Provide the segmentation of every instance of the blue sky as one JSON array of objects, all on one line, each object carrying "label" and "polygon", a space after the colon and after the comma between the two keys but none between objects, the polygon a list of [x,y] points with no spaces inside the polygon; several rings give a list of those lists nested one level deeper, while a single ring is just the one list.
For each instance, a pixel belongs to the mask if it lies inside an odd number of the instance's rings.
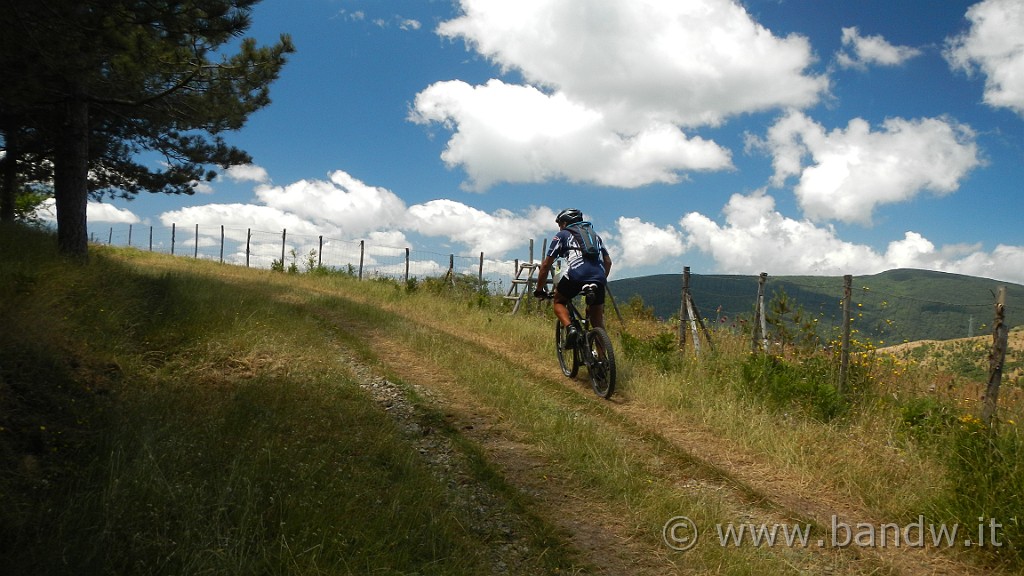
[{"label": "blue sky", "polygon": [[900,267],[944,270],[1024,284],[1024,198],[1024,5],[1021,1],[829,0],[266,0],[256,6],[249,35],[269,44],[287,32],[298,49],[271,90],[272,103],[226,139],[253,154],[254,165],[227,172],[192,196],[147,195],[90,206],[90,224],[103,230],[115,223],[249,227],[313,234],[390,246],[503,259],[524,258],[529,238],[540,242],[554,233],[553,215],[566,206],[581,208],[611,247],[617,278],[679,272],[687,265],[696,273],[863,275]]}]

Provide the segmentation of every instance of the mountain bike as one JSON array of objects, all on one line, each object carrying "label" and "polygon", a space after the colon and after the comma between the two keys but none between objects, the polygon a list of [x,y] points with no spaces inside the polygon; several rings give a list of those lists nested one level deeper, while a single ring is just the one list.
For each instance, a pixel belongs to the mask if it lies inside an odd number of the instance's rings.
[{"label": "mountain bike", "polygon": [[[576,342],[570,345],[566,343],[567,328],[563,326],[559,320],[555,320],[555,343],[556,353],[562,372],[566,377],[575,378],[581,366],[586,366],[589,374],[593,390],[599,396],[606,399],[611,397],[614,392],[616,383],[616,368],[613,347],[609,336],[603,328],[592,326],[588,316],[580,313],[573,299],[567,303],[571,324],[576,327],[577,335]],[[595,295],[596,284],[585,284],[581,293],[589,306]],[[553,296],[549,293],[545,296],[549,299]]]}]

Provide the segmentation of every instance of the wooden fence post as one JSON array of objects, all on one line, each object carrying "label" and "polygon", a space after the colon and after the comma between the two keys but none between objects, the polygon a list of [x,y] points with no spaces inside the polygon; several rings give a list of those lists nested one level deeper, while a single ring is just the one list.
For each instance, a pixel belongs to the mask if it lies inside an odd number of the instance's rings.
[{"label": "wooden fence post", "polygon": [[175,254],[176,227],[176,223],[172,223],[172,227],[171,250],[171,255]]},{"label": "wooden fence post", "polygon": [[152,224],[149,228],[149,251],[152,252],[153,248],[153,228]]},{"label": "wooden fence post", "polygon": [[840,363],[839,380],[837,388],[840,393],[844,392],[846,385],[848,376],[850,349],[851,325],[852,318],[851,315],[852,305],[851,301],[852,295],[852,275],[844,275],[843,280],[842,330],[841,341]]},{"label": "wooden fence post", "polygon": [[610,302],[618,320],[619,320],[620,324],[624,324],[624,320],[618,307],[615,299],[609,286],[606,285],[606,295],[609,302]]},{"label": "wooden fence post", "polygon": [[[531,238],[528,245],[529,255],[529,264],[530,268],[527,274],[527,279],[524,291],[526,295],[525,301],[527,310],[531,309],[533,302],[533,298],[529,297],[534,291],[537,286],[534,283],[533,271],[535,271],[533,268],[535,261],[534,255],[535,243],[535,239]],[[516,277],[518,277],[520,271],[517,265]],[[546,251],[546,238],[544,241],[544,251]],[[538,302],[538,310],[540,306]]]},{"label": "wooden fence post", "polygon": [[220,252],[219,257],[220,263],[223,263],[224,255],[225,234],[224,225],[221,225],[220,243]]},{"label": "wooden fence post", "polygon": [[478,290],[482,290],[484,286],[483,277],[484,256],[484,252],[481,252],[479,258],[478,281]]},{"label": "wooden fence post", "polygon": [[324,236],[320,235],[318,241],[318,262],[317,264],[318,268],[322,267],[322,263],[323,241],[323,237]]},{"label": "wooden fence post", "polygon": [[684,352],[687,337],[686,322],[687,317],[686,302],[686,297],[689,290],[690,270],[689,266],[684,266],[683,273],[683,279],[680,303],[678,336],[679,340],[679,350]]},{"label": "wooden fence post", "polygon": [[108,239],[108,245],[111,245],[112,243],[112,239],[113,229],[112,225],[109,230]]},{"label": "wooden fence post", "polygon": [[128,246],[131,247],[132,243],[132,237],[133,225],[129,223],[128,238]]},{"label": "wooden fence post", "polygon": [[685,302],[686,310],[693,337],[694,347],[695,354],[700,355],[700,343],[699,334],[697,329],[696,316],[696,312],[689,294],[688,292]]},{"label": "wooden fence post", "polygon": [[195,225],[194,248],[194,258],[198,258],[198,239],[199,225],[197,224]]},{"label": "wooden fence post", "polygon": [[752,328],[752,333],[751,352],[757,352],[759,336],[761,341],[760,346],[763,352],[767,353],[769,348],[766,327],[764,296],[765,286],[767,279],[767,273],[763,272],[759,274],[757,300],[755,306],[755,316]]},{"label": "wooden fence post", "polygon": [[365,250],[365,240],[360,240],[360,254],[358,275],[358,279],[362,281],[363,275],[364,258]]},{"label": "wooden fence post", "polygon": [[680,320],[680,351],[684,349],[685,345],[686,329],[685,325],[689,323],[693,338],[695,354],[700,355],[701,350],[700,339],[700,334],[703,333],[709,347],[713,350],[714,347],[710,333],[705,324],[693,299],[690,287],[690,267],[684,267],[683,280],[683,291],[681,299]]},{"label": "wooden fence post", "polygon": [[1000,286],[997,293],[995,307],[995,317],[993,325],[993,344],[989,359],[989,377],[985,394],[982,412],[982,419],[986,426],[991,428],[995,419],[998,396],[1008,340],[1008,327],[1005,322],[1005,306],[1006,290],[1005,286]]},{"label": "wooden fence post", "polygon": [[246,249],[245,253],[246,257],[246,267],[248,268],[250,265],[250,255],[251,233],[251,228],[247,228],[247,234]]},{"label": "wooden fence post", "polygon": [[404,277],[407,287],[409,282],[410,258],[410,248],[406,247],[405,250],[405,273]]},{"label": "wooden fence post", "polygon": [[281,262],[282,270],[283,272],[285,269],[285,259],[286,237],[286,229],[283,229],[282,234]]}]

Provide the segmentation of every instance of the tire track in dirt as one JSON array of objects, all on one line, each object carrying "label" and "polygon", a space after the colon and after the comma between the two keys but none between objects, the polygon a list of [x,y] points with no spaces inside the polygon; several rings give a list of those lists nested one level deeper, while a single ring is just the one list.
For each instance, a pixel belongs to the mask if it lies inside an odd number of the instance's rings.
[{"label": "tire track in dirt", "polygon": [[421,360],[400,344],[380,336],[373,339],[374,346],[387,360],[388,368],[405,381],[429,388],[435,392],[445,412],[458,422],[461,433],[479,446],[492,464],[497,466],[508,481],[534,502],[534,511],[566,531],[570,541],[595,568],[595,574],[619,575],[623,574],[646,575],[676,574],[675,566],[665,558],[665,550],[647,545],[633,537],[624,514],[601,509],[594,504],[598,501],[547,461],[545,455],[525,440],[519,432],[504,423],[504,419],[498,411],[482,403],[456,384],[457,379],[434,366],[424,366]]},{"label": "tire track in dirt", "polygon": [[[373,351],[378,368],[349,358],[353,371],[361,375],[359,381],[378,382],[392,378],[421,391],[419,401],[428,403],[430,409],[443,413],[449,426],[482,450],[488,462],[499,470],[505,481],[522,495],[534,514],[560,529],[562,534],[583,561],[579,567],[580,573],[613,576],[624,575],[651,576],[677,574],[675,567],[667,560],[663,549],[655,549],[629,536],[630,527],[624,524],[625,515],[602,510],[571,479],[563,477],[556,467],[547,462],[544,455],[507,424],[501,414],[477,400],[456,384],[457,378],[443,367],[424,361],[404,345],[373,327],[333,317],[329,312],[318,311],[319,315],[341,330],[360,337]],[[519,559],[504,564],[525,568],[531,565],[528,560]],[[524,540],[523,535],[507,535],[510,540]],[[391,411],[392,416],[401,417],[398,411]]]}]

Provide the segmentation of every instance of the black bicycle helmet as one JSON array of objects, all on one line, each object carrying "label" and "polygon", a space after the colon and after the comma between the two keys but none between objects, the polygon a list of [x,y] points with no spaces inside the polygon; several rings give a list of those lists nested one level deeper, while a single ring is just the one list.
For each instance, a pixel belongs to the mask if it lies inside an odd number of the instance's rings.
[{"label": "black bicycle helmet", "polygon": [[557,216],[555,222],[560,225],[567,225],[583,221],[583,215],[580,210],[573,208],[569,208],[561,211]]}]

